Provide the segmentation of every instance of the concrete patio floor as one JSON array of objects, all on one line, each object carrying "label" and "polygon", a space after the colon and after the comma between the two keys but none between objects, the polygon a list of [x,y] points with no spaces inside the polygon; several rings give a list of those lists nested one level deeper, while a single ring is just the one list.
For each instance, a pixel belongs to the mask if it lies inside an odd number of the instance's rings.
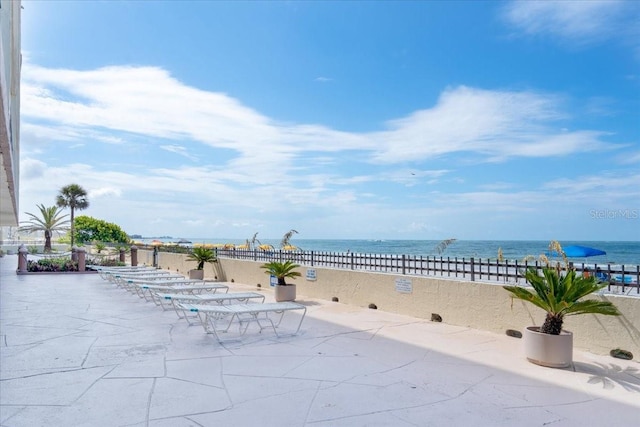
[{"label": "concrete patio floor", "polygon": [[[17,256],[0,257],[0,425],[4,427],[39,426],[149,426],[159,427],[212,426],[584,426],[637,425],[640,415],[640,363],[575,351],[572,369],[551,369],[533,365],[522,357],[520,339],[337,303],[298,297],[309,310],[298,335],[278,338],[269,329],[260,333],[253,327],[242,337],[221,344],[198,325],[189,326],[172,311],[165,311],[101,279],[98,275],[16,275]],[[256,291],[255,287],[236,285],[230,291]],[[271,291],[264,290],[268,302],[273,299]],[[294,322],[296,314],[288,314]]]}]

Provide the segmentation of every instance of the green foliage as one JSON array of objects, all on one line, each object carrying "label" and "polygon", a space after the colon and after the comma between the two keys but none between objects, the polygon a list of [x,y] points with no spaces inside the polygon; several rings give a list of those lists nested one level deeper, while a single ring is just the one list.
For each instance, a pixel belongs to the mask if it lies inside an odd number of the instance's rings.
[{"label": "green foliage", "polygon": [[203,270],[205,262],[214,263],[218,261],[212,249],[201,247],[195,247],[192,251],[187,258],[188,261],[194,261],[198,263],[196,270]]},{"label": "green foliage", "polygon": [[30,219],[19,228],[20,231],[30,233],[39,232],[43,232],[45,239],[44,252],[51,252],[51,240],[54,233],[60,233],[64,231],[68,228],[69,220],[65,218],[69,215],[60,215],[63,209],[56,206],[46,207],[43,204],[37,205],[40,212],[40,216],[27,212],[26,213]]},{"label": "green foliage", "polygon": [[265,269],[265,274],[272,275],[278,278],[278,285],[283,286],[287,285],[285,278],[293,278],[300,277],[302,274],[294,270],[300,267],[300,265],[296,264],[289,260],[285,262],[272,261],[261,266],[261,268]]},{"label": "green foliage", "polygon": [[28,247],[28,252],[31,254],[37,254],[39,251],[38,247],[34,245],[32,245]]},{"label": "green foliage", "polygon": [[118,225],[87,216],[78,216],[75,220],[76,239],[79,244],[89,243],[93,241],[104,242],[109,242],[126,244],[129,240],[128,236]]},{"label": "green foliage", "polygon": [[507,291],[511,293],[513,297],[527,301],[539,307],[547,312],[546,319],[539,332],[556,335],[561,333],[564,316],[568,315],[589,314],[620,315],[618,309],[609,301],[588,300],[578,301],[582,298],[603,288],[607,284],[600,284],[597,278],[592,276],[587,278],[577,275],[575,270],[570,269],[563,275],[560,268],[544,267],[540,276],[535,268],[529,268],[525,273],[526,280],[533,287],[534,292],[518,286],[503,286]]},{"label": "green foliage", "polygon": [[78,264],[69,258],[65,257],[60,257],[56,258],[46,258],[35,261],[29,260],[27,263],[27,271],[32,272],[57,272],[78,271]]},{"label": "green foliage", "polygon": [[116,259],[112,258],[96,258],[87,261],[88,266],[89,265],[104,266],[110,267],[117,266],[124,266],[127,264]]},{"label": "green foliage", "polygon": [[104,243],[100,242],[95,242],[94,245],[97,252],[99,254],[104,250],[106,249],[106,245]]}]

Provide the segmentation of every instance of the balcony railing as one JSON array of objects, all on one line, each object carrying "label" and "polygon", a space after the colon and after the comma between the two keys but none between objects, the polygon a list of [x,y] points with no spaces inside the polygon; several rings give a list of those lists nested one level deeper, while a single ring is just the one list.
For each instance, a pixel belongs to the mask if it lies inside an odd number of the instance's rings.
[{"label": "balcony railing", "polygon": [[[346,252],[298,251],[288,251],[276,250],[272,251],[217,248],[217,256],[224,258],[241,259],[266,262],[291,260],[303,266],[390,273],[418,276],[427,276],[477,281],[517,284],[525,284],[523,273],[528,268],[541,269],[546,265],[538,261],[530,262],[521,262],[512,260],[500,261],[492,259],[445,257],[386,254],[366,254]],[[635,288],[640,295],[640,265],[631,266],[608,264],[582,264],[570,264],[579,274],[593,274],[603,282],[608,282],[610,290],[626,292],[630,288]]]}]

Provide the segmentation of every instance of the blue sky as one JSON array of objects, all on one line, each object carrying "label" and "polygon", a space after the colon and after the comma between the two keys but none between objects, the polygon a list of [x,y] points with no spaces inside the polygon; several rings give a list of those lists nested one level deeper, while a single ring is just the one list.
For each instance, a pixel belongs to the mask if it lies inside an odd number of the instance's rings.
[{"label": "blue sky", "polygon": [[279,238],[292,227],[300,238],[584,240],[640,240],[640,2],[597,1],[551,2],[391,2],[23,1],[23,47],[20,212],[36,212],[36,204],[53,205],[59,188],[74,182],[88,190],[91,207],[80,213],[115,223],[131,234],[246,239],[258,231],[260,239]]}]

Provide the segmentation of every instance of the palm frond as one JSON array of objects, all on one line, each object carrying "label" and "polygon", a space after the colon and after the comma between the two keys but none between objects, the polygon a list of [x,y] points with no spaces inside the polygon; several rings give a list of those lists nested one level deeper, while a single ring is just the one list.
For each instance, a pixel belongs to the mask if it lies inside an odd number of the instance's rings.
[{"label": "palm frond", "polygon": [[458,239],[452,238],[441,241],[438,245],[437,245],[435,249],[438,254],[442,254],[450,244],[451,245],[452,244]]},{"label": "palm frond", "polygon": [[290,244],[290,239],[292,238],[293,234],[298,234],[298,231],[294,230],[296,229],[292,229],[284,235],[281,242],[281,247],[289,246]]}]

